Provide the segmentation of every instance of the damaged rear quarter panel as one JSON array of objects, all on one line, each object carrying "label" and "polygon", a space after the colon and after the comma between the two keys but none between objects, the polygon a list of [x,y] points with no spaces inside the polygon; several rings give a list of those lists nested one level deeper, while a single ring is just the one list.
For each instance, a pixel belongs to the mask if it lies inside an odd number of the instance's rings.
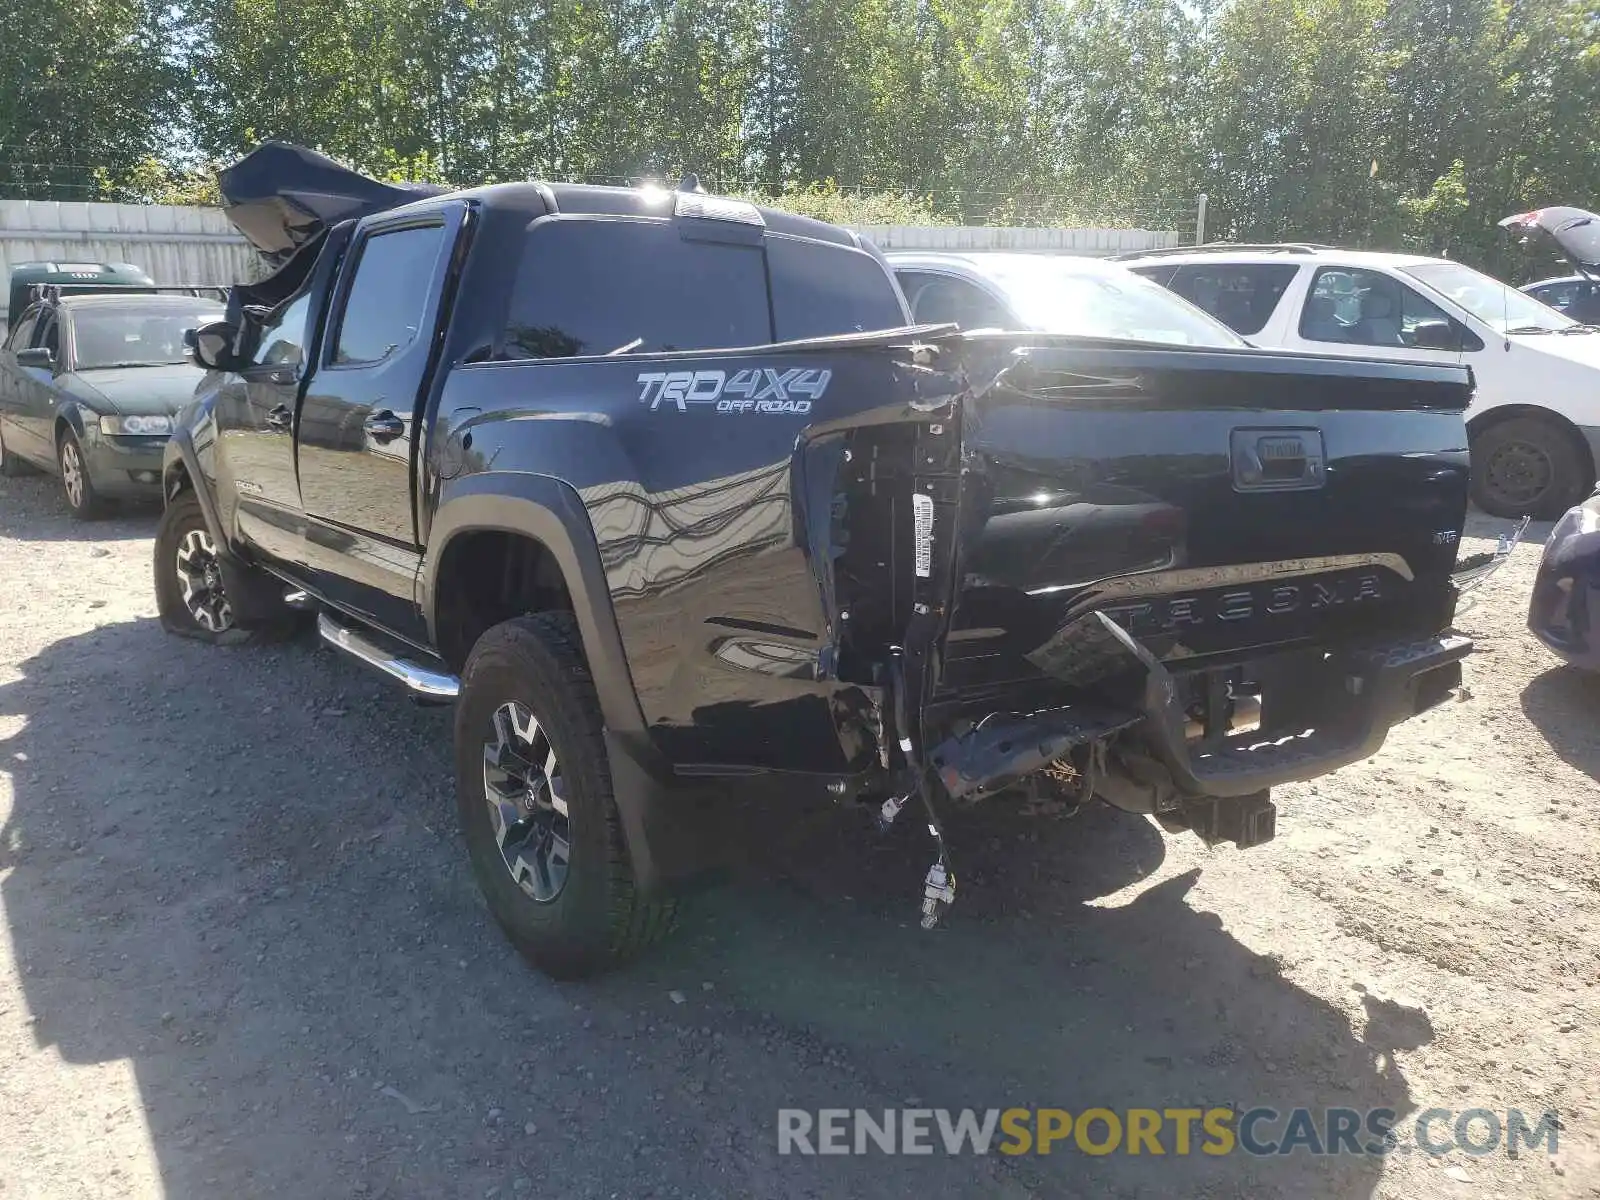
[{"label": "damaged rear quarter panel", "polygon": [[926,418],[895,398],[907,396],[902,356],[879,349],[781,350],[490,364],[461,367],[451,374],[439,407],[445,498],[453,476],[511,469],[560,477],[577,491],[590,517],[634,687],[651,736],[669,760],[681,766],[740,767],[834,775],[866,770],[877,757],[870,689],[836,679],[838,615],[832,608],[829,526],[836,471],[844,457],[836,428]]}]

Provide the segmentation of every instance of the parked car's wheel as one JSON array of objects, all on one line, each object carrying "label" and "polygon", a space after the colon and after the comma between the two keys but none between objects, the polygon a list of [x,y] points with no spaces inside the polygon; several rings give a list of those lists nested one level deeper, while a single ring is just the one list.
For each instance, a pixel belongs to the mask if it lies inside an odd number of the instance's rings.
[{"label": "parked car's wheel", "polygon": [[592,974],[628,959],[670,931],[677,907],[673,900],[647,901],[636,893],[613,795],[600,711],[575,621],[569,613],[548,613],[518,618],[493,627],[475,645],[463,672],[455,722],[458,806],[473,870],[491,911],[514,945],[538,968],[560,979]]},{"label": "parked car's wheel", "polygon": [[14,477],[35,472],[37,469],[8,450],[5,445],[3,431],[0,429],[0,476],[7,477]]},{"label": "parked car's wheel", "polygon": [[75,432],[68,427],[61,433],[57,447],[58,462],[64,495],[72,515],[79,520],[90,520],[102,516],[105,510],[104,502],[97,493],[89,475],[83,450]]},{"label": "parked car's wheel", "polygon": [[1489,515],[1506,518],[1527,515],[1543,520],[1556,519],[1588,496],[1595,482],[1586,466],[1587,456],[1572,432],[1549,420],[1534,416],[1516,417],[1491,426],[1471,442],[1471,483],[1474,502]]}]

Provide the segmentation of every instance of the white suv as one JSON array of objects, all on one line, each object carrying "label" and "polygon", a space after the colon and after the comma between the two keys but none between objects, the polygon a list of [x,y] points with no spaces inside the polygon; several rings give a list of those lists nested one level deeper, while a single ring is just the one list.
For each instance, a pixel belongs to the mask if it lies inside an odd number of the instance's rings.
[{"label": "white suv", "polygon": [[1478,392],[1468,414],[1474,500],[1490,515],[1555,518],[1591,493],[1600,463],[1600,328],[1579,324],[1510,286],[1454,261],[1413,255],[1348,251],[1311,244],[1225,245],[1120,256],[1125,265],[1181,295],[1260,347],[1356,357],[1465,363],[1473,369]]}]

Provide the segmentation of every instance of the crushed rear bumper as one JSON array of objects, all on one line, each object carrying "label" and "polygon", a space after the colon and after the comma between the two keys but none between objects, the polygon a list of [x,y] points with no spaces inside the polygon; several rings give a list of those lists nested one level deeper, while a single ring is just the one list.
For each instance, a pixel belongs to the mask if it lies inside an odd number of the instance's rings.
[{"label": "crushed rear bumper", "polygon": [[1569,511],[1556,525],[1546,544],[1530,598],[1528,627],[1537,639],[1564,661],[1585,670],[1600,670],[1600,639],[1595,638],[1594,619],[1600,608],[1600,497],[1594,497]]}]

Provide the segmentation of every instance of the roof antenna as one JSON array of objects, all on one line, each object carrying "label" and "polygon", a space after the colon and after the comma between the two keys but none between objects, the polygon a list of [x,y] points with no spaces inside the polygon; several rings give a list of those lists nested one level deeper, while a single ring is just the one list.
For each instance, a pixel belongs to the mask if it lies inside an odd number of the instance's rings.
[{"label": "roof antenna", "polygon": [[701,184],[698,175],[692,172],[686,172],[681,178],[677,186],[676,191],[705,194],[705,190]]}]

